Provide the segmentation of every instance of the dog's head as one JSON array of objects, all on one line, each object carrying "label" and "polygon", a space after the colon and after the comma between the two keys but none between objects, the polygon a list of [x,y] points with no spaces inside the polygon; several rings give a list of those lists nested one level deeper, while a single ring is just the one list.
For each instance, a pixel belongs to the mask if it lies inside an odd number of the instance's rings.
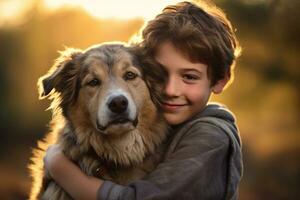
[{"label": "dog's head", "polygon": [[41,98],[48,97],[54,99],[54,110],[61,110],[63,115],[71,122],[74,128],[93,127],[95,131],[104,135],[113,136],[122,134],[135,129],[139,122],[140,115],[149,115],[149,113],[143,113],[138,111],[147,110],[142,112],[156,112],[146,83],[143,78],[143,74],[136,57],[132,54],[130,49],[120,44],[104,44],[92,47],[85,51],[74,49],[68,49],[62,53],[54,65],[47,74],[39,79],[38,84]]}]

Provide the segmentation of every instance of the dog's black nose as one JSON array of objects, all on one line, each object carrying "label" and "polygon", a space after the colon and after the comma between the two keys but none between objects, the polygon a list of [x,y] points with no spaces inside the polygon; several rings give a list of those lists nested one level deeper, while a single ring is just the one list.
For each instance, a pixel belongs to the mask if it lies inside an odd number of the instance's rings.
[{"label": "dog's black nose", "polygon": [[115,97],[108,102],[108,106],[109,108],[112,112],[120,114],[121,113],[125,112],[128,106],[128,101],[126,97],[122,95]]}]

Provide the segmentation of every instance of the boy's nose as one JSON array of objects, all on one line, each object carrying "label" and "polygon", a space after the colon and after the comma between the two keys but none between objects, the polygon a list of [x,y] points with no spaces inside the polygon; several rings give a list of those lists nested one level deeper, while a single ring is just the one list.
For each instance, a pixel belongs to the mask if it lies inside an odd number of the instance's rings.
[{"label": "boy's nose", "polygon": [[181,91],[180,90],[180,83],[173,78],[169,78],[169,79],[166,84],[165,89],[165,94],[170,97],[176,97],[180,96]]}]

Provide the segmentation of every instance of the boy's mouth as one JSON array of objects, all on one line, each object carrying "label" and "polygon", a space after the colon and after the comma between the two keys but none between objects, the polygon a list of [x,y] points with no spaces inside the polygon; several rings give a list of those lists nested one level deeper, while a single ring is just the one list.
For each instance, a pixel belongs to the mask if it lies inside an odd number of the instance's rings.
[{"label": "boy's mouth", "polygon": [[164,102],[163,104],[162,102],[162,108],[167,112],[174,112],[178,111],[182,108],[188,104],[171,103]]}]

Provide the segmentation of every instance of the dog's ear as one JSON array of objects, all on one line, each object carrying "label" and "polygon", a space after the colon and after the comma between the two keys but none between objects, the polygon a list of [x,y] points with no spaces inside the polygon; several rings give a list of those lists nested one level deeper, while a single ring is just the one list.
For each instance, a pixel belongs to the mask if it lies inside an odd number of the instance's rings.
[{"label": "dog's ear", "polygon": [[164,89],[167,79],[168,76],[166,70],[157,62],[152,58],[144,58],[142,65],[142,69],[145,82],[149,89],[152,100],[156,105],[160,106],[162,102],[163,97]]},{"label": "dog's ear", "polygon": [[129,48],[129,52],[133,55],[134,59],[134,60],[137,64],[135,65],[140,66],[140,67],[142,71],[144,80],[145,81],[148,88],[149,89],[152,100],[156,105],[160,105],[162,101],[163,96],[162,98],[164,87],[168,77],[167,72],[154,58],[154,56],[149,54],[146,50],[146,49],[137,45]]},{"label": "dog's ear", "polygon": [[47,97],[50,92],[55,88],[55,82],[56,78],[61,71],[62,67],[60,64],[61,67],[57,67],[55,71],[52,73],[53,72],[49,72],[45,75],[39,78],[38,83],[38,87],[40,99],[41,98]]},{"label": "dog's ear", "polygon": [[47,74],[39,78],[37,85],[38,85],[39,95],[40,99],[42,99],[49,96],[50,92],[54,90],[58,92],[60,92],[63,85],[63,77],[65,73],[69,70],[74,67],[75,64],[77,59],[82,53],[82,51],[78,49],[69,48],[64,51],[59,53],[61,53],[60,57],[56,60],[55,64],[51,67]]}]

